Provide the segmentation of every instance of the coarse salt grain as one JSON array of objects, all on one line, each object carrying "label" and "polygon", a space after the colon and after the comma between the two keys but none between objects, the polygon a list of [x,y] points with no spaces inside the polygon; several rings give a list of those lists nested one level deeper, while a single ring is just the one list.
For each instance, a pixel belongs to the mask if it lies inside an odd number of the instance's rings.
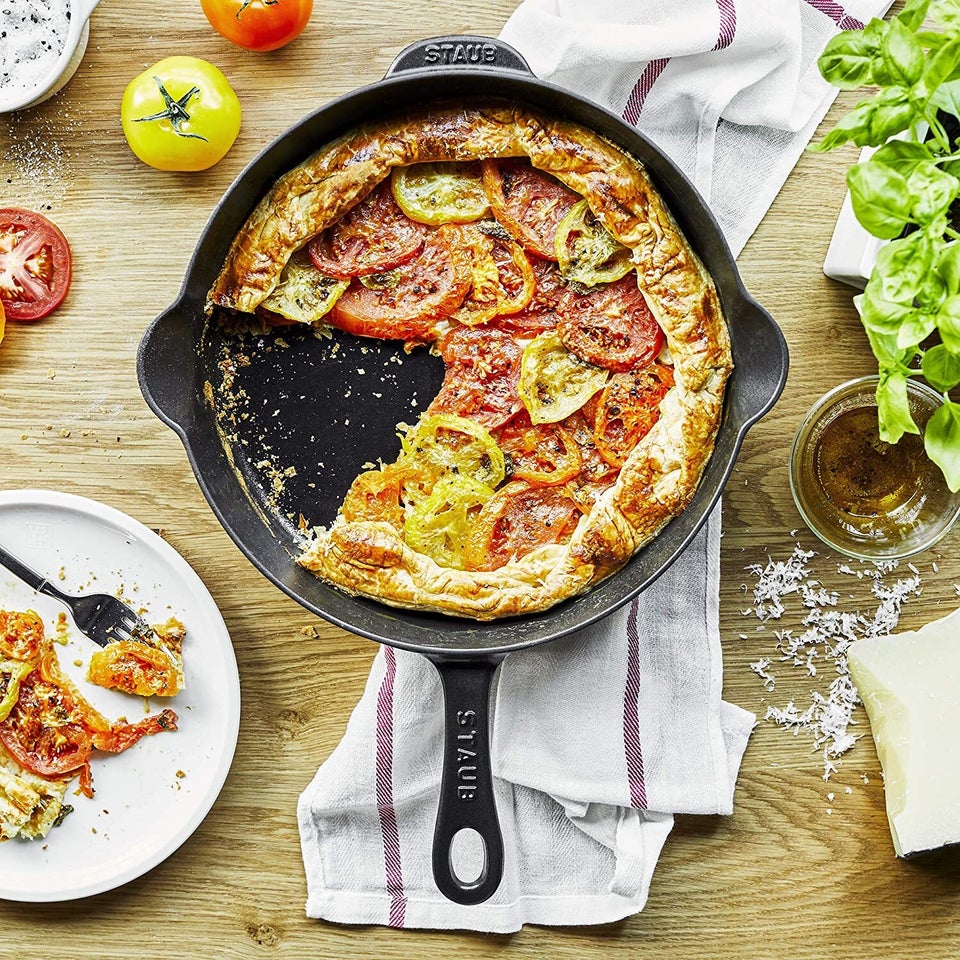
[{"label": "coarse salt grain", "polygon": [[[833,662],[835,676],[825,688],[811,691],[809,705],[801,709],[792,699],[781,707],[769,705],[764,718],[798,735],[801,730],[812,735],[814,750],[822,751],[824,781],[837,771],[839,759],[860,737],[848,729],[857,724],[852,715],[860,701],[847,669],[846,652],[857,639],[890,633],[897,626],[903,601],[920,592],[920,573],[912,563],[907,566],[912,575],[887,585],[883,578],[897,568],[897,561],[881,561],[859,570],[846,563],[837,565],[838,573],[872,581],[870,589],[879,603],[871,618],[858,611],[838,610],[839,594],[826,590],[811,573],[809,563],[816,554],[797,546],[785,562],[769,558],[765,567],[755,563],[746,569],[757,578],[753,588],[754,605],[742,612],[764,621],[783,619],[787,598],[797,597],[802,610],[802,630],[798,635],[788,628],[774,631],[780,662],[805,669],[810,678],[820,676],[814,661]],[[774,692],[777,678],[769,669],[772,660],[764,656],[749,666],[763,681],[765,691]]]}]

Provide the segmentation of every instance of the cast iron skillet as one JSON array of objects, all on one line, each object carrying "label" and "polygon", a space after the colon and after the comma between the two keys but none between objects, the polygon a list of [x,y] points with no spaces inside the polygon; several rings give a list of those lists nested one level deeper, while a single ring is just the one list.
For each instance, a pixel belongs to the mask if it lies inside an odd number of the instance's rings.
[{"label": "cast iron skillet", "polygon": [[[212,214],[191,261],[178,300],[147,329],[138,354],[138,372],[143,395],[156,414],[179,434],[199,483],[218,519],[250,561],[271,581],[312,612],[345,629],[377,641],[424,654],[437,666],[442,682],[447,733],[433,859],[436,884],[447,897],[461,903],[480,903],[495,892],[503,872],[503,846],[493,797],[488,736],[488,711],[491,682],[497,665],[510,652],[564,636],[607,615],[649,586],[695,536],[719,497],[747,429],[774,405],[785,383],[789,355],[776,322],[747,294],[716,222],[690,183],[656,147],[614,115],[588,100],[536,79],[521,56],[508,45],[485,37],[457,36],[421,41],[403,50],[383,80],[335,100],[302,120],[262,152],[237,179]],[[622,569],[589,592],[542,613],[488,623],[401,610],[340,592],[296,565],[299,514],[316,523],[330,523],[352,479],[366,463],[397,454],[396,423],[414,419],[440,387],[443,363],[422,349],[405,356],[399,344],[336,335],[333,343],[284,329],[277,335],[238,341],[204,316],[204,302],[236,233],[274,180],[320,147],[361,122],[434,100],[477,96],[500,97],[579,122],[608,138],[643,161],[680,225],[715,280],[730,328],[735,370],[729,382],[716,447],[691,504]],[[474,828],[482,839],[485,864],[472,883],[458,877],[450,857],[454,837],[464,828]],[[222,392],[222,359],[243,353],[231,391]],[[235,418],[226,435],[221,426],[225,395],[233,396]]]}]

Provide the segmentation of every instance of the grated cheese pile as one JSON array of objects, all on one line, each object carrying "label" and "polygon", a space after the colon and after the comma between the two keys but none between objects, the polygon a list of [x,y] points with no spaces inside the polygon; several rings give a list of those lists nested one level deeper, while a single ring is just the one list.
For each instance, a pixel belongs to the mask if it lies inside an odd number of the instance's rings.
[{"label": "grated cheese pile", "polygon": [[[859,698],[848,672],[846,655],[850,645],[859,639],[890,633],[897,627],[903,602],[921,592],[919,569],[909,563],[909,575],[888,584],[885,580],[899,566],[897,561],[876,562],[857,569],[846,563],[837,565],[837,573],[870,581],[870,590],[879,603],[872,615],[838,610],[839,593],[828,591],[812,574],[808,564],[816,554],[797,545],[787,561],[769,559],[765,567],[755,563],[746,569],[757,579],[753,587],[754,605],[741,611],[746,616],[753,616],[765,623],[781,619],[787,610],[786,599],[797,599],[803,613],[801,633],[786,628],[774,631],[779,662],[805,671],[809,677],[832,676],[825,688],[810,692],[810,704],[802,708],[791,699],[784,706],[769,706],[764,717],[797,735],[802,731],[812,734],[814,751],[822,751],[825,781],[838,769],[838,760],[860,737],[849,731]],[[770,694],[776,690],[776,675],[771,671],[772,657],[763,657],[749,664]]]}]

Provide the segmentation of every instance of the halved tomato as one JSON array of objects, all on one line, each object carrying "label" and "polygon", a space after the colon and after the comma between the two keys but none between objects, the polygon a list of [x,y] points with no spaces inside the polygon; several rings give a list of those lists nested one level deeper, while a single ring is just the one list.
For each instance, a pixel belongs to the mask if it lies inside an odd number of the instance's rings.
[{"label": "halved tomato", "polygon": [[512,158],[497,160],[489,159],[482,161],[484,186],[497,219],[515,239],[538,256],[551,260],[557,260],[555,240],[559,224],[579,200],[579,196],[547,174],[534,168],[527,159]]},{"label": "halved tomato", "polygon": [[562,425],[533,424],[525,410],[520,412],[493,435],[501,449],[508,457],[508,476],[513,479],[524,480],[533,485],[558,485],[572,479],[580,472],[582,464],[581,456],[575,440]]},{"label": "halved tomato", "polygon": [[72,259],[68,242],[58,227],[40,213],[20,208],[0,208],[0,299],[10,320],[36,320],[47,316],[61,304],[70,287],[72,272]]},{"label": "halved tomato", "polygon": [[495,327],[462,327],[457,328],[443,340],[440,349],[446,365],[445,377],[440,390],[428,409],[428,413],[451,413],[475,421],[490,431],[506,422],[523,408],[518,390],[523,350],[510,334]]},{"label": "halved tomato", "polygon": [[435,324],[456,309],[462,302],[471,285],[471,263],[468,249],[457,242],[456,226],[444,225],[428,235],[419,255],[391,272],[390,281],[372,288],[356,282],[340,297],[327,317],[333,325],[355,335],[391,339],[417,340],[431,339]]},{"label": "halved tomato", "polygon": [[562,488],[550,486],[533,486],[519,479],[507,484],[495,493],[480,510],[467,555],[468,565],[475,569],[490,570],[496,569],[513,559],[521,557],[542,545],[564,541],[574,532],[582,512]]},{"label": "halved tomato", "polygon": [[665,338],[637,284],[636,276],[632,271],[618,281],[594,289],[582,295],[569,290],[559,307],[560,317],[557,328],[560,339],[569,350],[591,364],[616,372],[624,372],[653,360],[661,352]]},{"label": "halved tomato", "polygon": [[660,416],[659,404],[674,383],[673,368],[659,363],[653,363],[646,367],[614,375],[600,395],[594,433],[597,449],[606,461],[615,467],[621,467],[637,443],[649,432]]},{"label": "halved tomato", "polygon": [[425,228],[407,217],[396,203],[388,183],[382,182],[369,195],[326,230],[313,239],[308,246],[309,255],[317,269],[324,275],[337,279],[345,279],[387,271],[409,262],[423,249],[426,233]]}]

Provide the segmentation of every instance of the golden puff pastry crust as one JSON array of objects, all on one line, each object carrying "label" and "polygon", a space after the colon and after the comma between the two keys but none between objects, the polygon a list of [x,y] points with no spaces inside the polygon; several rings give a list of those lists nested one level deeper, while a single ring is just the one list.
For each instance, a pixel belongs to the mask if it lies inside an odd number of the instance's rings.
[{"label": "golden puff pastry crust", "polygon": [[360,201],[396,167],[419,162],[524,157],[586,199],[592,211],[620,242],[630,248],[642,291],[667,340],[676,381],[661,403],[659,420],[631,452],[614,483],[582,518],[568,543],[544,545],[489,572],[445,567],[407,545],[397,529],[385,522],[337,518],[329,528],[316,528],[298,562],[341,589],[400,607],[487,620],[539,611],[586,590],[619,568],[689,504],[711,454],[722,411],[724,388],[733,366],[728,332],[714,283],[680,231],[640,162],[597,134],[573,122],[499,102],[481,101],[439,106],[382,120],[355,130],[320,150],[274,184],[236,236],[225,264],[208,296],[208,306],[251,313],[271,293],[289,256]]}]

